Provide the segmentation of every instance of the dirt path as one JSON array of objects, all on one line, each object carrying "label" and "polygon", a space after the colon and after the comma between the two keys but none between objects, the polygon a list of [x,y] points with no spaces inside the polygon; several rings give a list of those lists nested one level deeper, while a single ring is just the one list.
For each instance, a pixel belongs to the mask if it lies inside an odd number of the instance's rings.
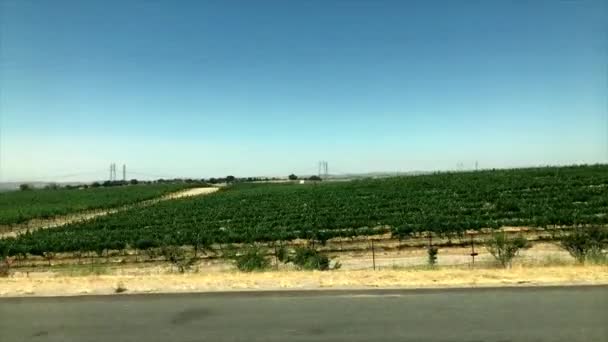
[{"label": "dirt path", "polygon": [[4,227],[10,231],[0,231],[0,238],[14,237],[27,231],[34,231],[40,229],[45,229],[54,228],[77,222],[90,220],[94,218],[111,214],[131,209],[135,207],[149,206],[162,201],[209,194],[220,190],[216,187],[207,187],[203,188],[194,188],[182,190],[158,198],[116,208],[99,210],[91,210],[79,213],[54,217],[46,219],[34,219],[22,224],[16,225],[9,227]]}]

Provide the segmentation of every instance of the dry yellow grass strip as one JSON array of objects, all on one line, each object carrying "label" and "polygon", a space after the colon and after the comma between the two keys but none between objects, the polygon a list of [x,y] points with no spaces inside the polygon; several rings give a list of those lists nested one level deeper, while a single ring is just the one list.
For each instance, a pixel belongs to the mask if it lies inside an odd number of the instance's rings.
[{"label": "dry yellow grass strip", "polygon": [[60,276],[33,274],[28,277],[22,274],[0,280],[0,296],[42,296],[100,294],[112,294],[119,283],[127,289],[127,293],[156,293],[201,292],[244,290],[308,290],[332,288],[342,289],[389,288],[477,287],[492,286],[519,286],[593,284],[608,284],[608,266],[597,266],[515,267],[507,270],[499,269],[460,269],[450,268],[435,270],[418,270],[414,269],[396,270],[389,269],[376,271],[368,270],[349,271],[343,270],[327,272],[311,271],[286,271],[250,273],[228,272],[177,274],[125,275],[76,276]]}]

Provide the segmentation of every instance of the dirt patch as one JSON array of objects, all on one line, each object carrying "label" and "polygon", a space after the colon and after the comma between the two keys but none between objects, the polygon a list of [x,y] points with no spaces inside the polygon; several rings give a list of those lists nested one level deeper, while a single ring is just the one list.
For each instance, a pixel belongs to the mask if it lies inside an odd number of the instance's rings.
[{"label": "dirt patch", "polygon": [[188,197],[203,195],[209,194],[215,192],[219,190],[219,188],[215,187],[208,187],[204,188],[193,188],[184,190],[167,195],[162,198],[162,200],[174,199]]}]

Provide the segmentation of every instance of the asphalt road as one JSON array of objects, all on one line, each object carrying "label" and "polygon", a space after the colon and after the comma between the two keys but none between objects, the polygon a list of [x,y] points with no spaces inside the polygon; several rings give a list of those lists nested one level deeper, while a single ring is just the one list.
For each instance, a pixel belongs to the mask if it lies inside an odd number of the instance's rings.
[{"label": "asphalt road", "polygon": [[562,287],[557,288],[478,289],[454,290],[341,291],[308,292],[195,294],[175,295],[133,295],[55,298],[22,298],[0,299],[0,342],[24,341],[143,341],[147,342],[210,341],[443,341],[525,341],[608,342],[608,287]]}]

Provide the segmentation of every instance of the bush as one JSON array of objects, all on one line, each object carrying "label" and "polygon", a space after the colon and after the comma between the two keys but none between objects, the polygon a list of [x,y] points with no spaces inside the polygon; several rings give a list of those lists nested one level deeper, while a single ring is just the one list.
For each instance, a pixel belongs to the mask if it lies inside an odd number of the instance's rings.
[{"label": "bush", "polygon": [[289,260],[300,269],[309,270],[330,270],[330,261],[328,257],[315,249],[311,248],[304,247],[300,247],[295,249],[295,255]]},{"label": "bush", "polygon": [[270,267],[270,261],[267,256],[266,250],[257,246],[251,246],[246,249],[244,253],[239,255],[235,254],[236,255],[231,256],[235,261],[236,267],[241,271],[249,272],[259,270],[264,270]]},{"label": "bush", "polygon": [[287,249],[285,246],[281,246],[276,249],[276,256],[279,261],[285,263],[289,262],[289,254]]},{"label": "bush", "polygon": [[10,262],[8,258],[2,258],[4,259],[0,259],[0,278],[4,277],[8,277],[10,274]]},{"label": "bush", "polygon": [[124,285],[122,282],[119,282],[114,289],[114,292],[117,293],[117,294],[126,292],[128,290]]},{"label": "bush", "polygon": [[47,184],[44,188],[47,190],[55,190],[60,189],[60,186],[56,183],[49,183],[51,184]]},{"label": "bush", "polygon": [[580,263],[584,263],[587,261],[594,263],[598,263],[605,262],[607,258],[606,253],[602,251],[608,246],[608,230],[597,227],[592,227],[590,228],[577,228],[571,233],[562,237],[560,240],[560,246],[564,249]]},{"label": "bush", "polygon": [[161,248],[161,253],[165,259],[178,268],[179,273],[184,273],[185,271],[190,269],[192,265],[196,262],[196,258],[190,257],[187,256],[185,251],[179,247],[170,245],[166,245]]},{"label": "bush", "polygon": [[23,183],[25,184],[21,184],[20,183],[19,188],[21,191],[25,191],[32,190],[32,189],[31,185],[27,184]]},{"label": "bush", "polygon": [[490,239],[486,241],[486,247],[487,249],[501,265],[502,267],[506,268],[512,266],[512,259],[518,254],[521,249],[530,248],[531,246],[529,242],[524,238],[520,236],[519,237],[510,239],[504,231],[499,233],[495,233]]},{"label": "bush", "polygon": [[432,267],[436,265],[437,261],[438,248],[434,246],[429,246],[428,250],[427,248],[428,260],[428,265]]}]

